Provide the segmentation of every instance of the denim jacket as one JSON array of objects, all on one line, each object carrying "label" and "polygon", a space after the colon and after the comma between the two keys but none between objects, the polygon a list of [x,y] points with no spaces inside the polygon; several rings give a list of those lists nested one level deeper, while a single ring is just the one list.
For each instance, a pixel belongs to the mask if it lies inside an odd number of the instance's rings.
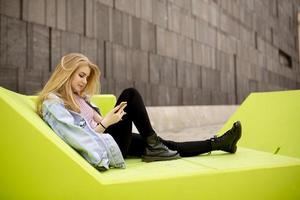
[{"label": "denim jacket", "polygon": [[96,168],[101,171],[109,169],[109,167],[121,168],[125,168],[126,166],[120,150],[117,144],[110,134],[100,134],[94,131],[83,117],[79,114],[70,110],[66,109],[63,102],[57,95],[53,94],[49,94],[48,99],[43,102],[42,107],[42,113],[44,121],[50,126],[57,135],[73,148],[91,164]]}]

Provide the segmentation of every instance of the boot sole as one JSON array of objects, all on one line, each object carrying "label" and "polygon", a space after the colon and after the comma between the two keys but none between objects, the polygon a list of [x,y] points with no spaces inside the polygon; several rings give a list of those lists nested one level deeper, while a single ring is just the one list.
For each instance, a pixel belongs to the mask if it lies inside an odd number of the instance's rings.
[{"label": "boot sole", "polygon": [[241,137],[242,133],[242,127],[240,122],[239,121],[235,123],[238,123],[237,127],[239,130],[239,132],[237,136],[233,142],[230,149],[232,149],[228,152],[231,153],[235,153],[237,149],[237,146],[236,145],[238,141]]},{"label": "boot sole", "polygon": [[179,155],[179,154],[174,155],[176,156],[166,157],[162,157],[156,156],[158,157],[148,156],[142,156],[142,160],[143,162],[147,162],[162,161],[173,160],[181,158]]}]

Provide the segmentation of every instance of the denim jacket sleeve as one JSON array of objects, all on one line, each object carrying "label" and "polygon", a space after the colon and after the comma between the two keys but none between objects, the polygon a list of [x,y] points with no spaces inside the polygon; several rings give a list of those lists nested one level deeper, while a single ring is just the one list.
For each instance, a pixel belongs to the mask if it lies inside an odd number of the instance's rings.
[{"label": "denim jacket sleeve", "polygon": [[53,131],[80,154],[91,164],[96,168],[100,170],[105,170],[110,168],[108,167],[125,168],[125,162],[123,158],[120,150],[117,144],[114,140],[111,135],[107,134],[99,134],[95,132],[90,128],[86,126],[86,121],[82,117],[80,121],[84,120],[83,124],[75,120],[74,114],[67,110],[60,99],[48,99],[43,102],[42,112],[44,121],[53,129]]}]

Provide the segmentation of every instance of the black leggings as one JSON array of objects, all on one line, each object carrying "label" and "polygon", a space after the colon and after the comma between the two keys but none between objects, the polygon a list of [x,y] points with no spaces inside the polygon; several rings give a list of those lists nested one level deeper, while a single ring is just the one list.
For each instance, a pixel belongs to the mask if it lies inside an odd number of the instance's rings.
[{"label": "black leggings", "polygon": [[[129,156],[139,156],[143,155],[146,146],[145,139],[146,137],[151,135],[155,132],[152,127],[144,104],[143,100],[141,96],[137,90],[133,88],[128,88],[123,91],[117,100],[116,105],[120,104],[123,100],[127,102],[127,106],[124,110],[127,114],[124,115],[121,121],[108,127],[105,131],[105,133],[109,133],[114,138],[118,145],[124,157]],[[212,149],[210,140],[199,141],[183,142],[176,142],[168,140],[161,139],[162,143],[172,150],[177,150],[181,157],[195,156],[204,153],[210,152]],[[132,121],[136,127],[140,134],[132,133]]]}]

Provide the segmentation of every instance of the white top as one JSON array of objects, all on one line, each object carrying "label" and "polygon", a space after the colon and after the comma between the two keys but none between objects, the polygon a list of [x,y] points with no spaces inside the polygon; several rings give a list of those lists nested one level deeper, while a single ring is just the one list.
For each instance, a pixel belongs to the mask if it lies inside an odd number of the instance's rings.
[{"label": "white top", "polygon": [[79,96],[75,94],[74,96],[75,98],[76,103],[79,105],[80,109],[80,115],[88,122],[91,127],[91,128],[95,129],[97,125],[97,123],[94,119],[94,115],[98,114],[96,112],[96,111],[89,106],[84,99]]}]

